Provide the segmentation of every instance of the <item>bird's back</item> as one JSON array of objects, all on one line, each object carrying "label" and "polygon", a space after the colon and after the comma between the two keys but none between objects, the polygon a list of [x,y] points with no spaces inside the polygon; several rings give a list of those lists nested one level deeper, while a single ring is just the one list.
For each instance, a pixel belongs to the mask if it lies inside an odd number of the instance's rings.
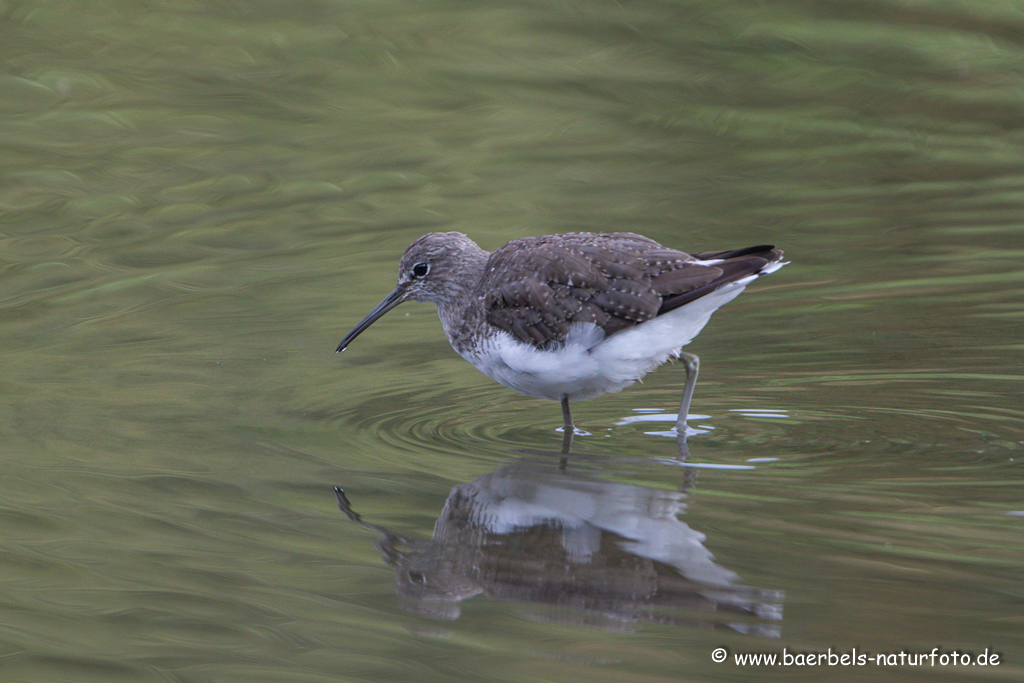
[{"label": "bird's back", "polygon": [[564,343],[573,323],[593,323],[608,336],[627,330],[694,301],[726,285],[762,271],[767,265],[780,261],[783,253],[769,245],[692,255],[663,246],[646,237],[630,233],[573,233],[515,239],[490,254],[476,294],[483,300],[487,322],[512,335],[515,339],[543,350]]}]

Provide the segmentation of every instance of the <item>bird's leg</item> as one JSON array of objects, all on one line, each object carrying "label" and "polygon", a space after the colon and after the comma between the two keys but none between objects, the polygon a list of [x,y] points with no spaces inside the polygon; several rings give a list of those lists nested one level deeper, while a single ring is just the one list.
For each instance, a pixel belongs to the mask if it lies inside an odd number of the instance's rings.
[{"label": "bird's leg", "polygon": [[688,445],[685,432],[685,424],[684,429],[681,433],[677,428],[676,440],[679,451],[679,455],[677,459],[681,462],[687,462],[690,456]]},{"label": "bird's leg", "polygon": [[569,405],[569,399],[567,394],[562,396],[561,403],[563,418],[564,431],[571,433],[575,431],[575,427],[573,422]]},{"label": "bird's leg", "polygon": [[568,395],[563,395],[561,402],[563,417],[563,438],[562,453],[567,454],[571,447],[575,430],[570,411]]},{"label": "bird's leg", "polygon": [[680,357],[683,361],[686,371],[687,376],[676,424],[678,438],[685,443],[686,435],[686,424],[690,406],[696,383],[699,369],[699,359],[696,355],[684,352],[680,352]]}]

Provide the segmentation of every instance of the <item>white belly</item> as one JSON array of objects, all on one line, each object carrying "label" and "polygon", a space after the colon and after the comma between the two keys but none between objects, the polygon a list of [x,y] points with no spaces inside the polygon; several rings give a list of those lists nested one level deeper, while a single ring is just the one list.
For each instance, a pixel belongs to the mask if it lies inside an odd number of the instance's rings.
[{"label": "white belly", "polygon": [[622,390],[679,353],[706,325],[714,311],[740,294],[755,275],[723,287],[676,310],[606,338],[597,326],[589,323],[574,325],[563,347],[548,352],[518,341],[506,332],[499,332],[483,344],[462,354],[465,359],[500,384],[531,397],[560,401],[566,395],[570,401],[579,401]]}]

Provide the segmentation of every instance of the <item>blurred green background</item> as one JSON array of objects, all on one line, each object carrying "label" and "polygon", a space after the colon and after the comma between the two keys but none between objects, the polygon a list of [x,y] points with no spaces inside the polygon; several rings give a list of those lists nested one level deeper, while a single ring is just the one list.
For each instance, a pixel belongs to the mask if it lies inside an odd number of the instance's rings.
[{"label": "blurred green background", "polygon": [[[1024,6],[1013,0],[506,2],[163,1],[71,2],[0,1],[0,441],[0,605],[0,671],[5,681],[737,680],[809,677],[859,681],[863,669],[749,670],[709,658],[714,646],[743,651],[994,649],[1004,654],[1000,667],[887,668],[886,680],[1021,678],[1024,415],[1021,354],[1024,329]],[[398,258],[412,239],[432,230],[464,231],[490,250],[515,237],[573,230],[634,230],[673,247],[696,252],[774,241],[792,262],[719,312],[691,349],[703,359],[694,407],[706,432],[690,440],[693,462],[731,467],[689,471],[661,464],[676,448],[636,415],[670,418],[683,382],[680,366],[663,368],[632,389],[576,406],[578,467],[592,480],[650,491],[684,491],[688,507],[676,511],[738,582],[784,595],[775,639],[696,619],[637,619],[613,628],[502,595],[479,575],[456,620],[416,614],[396,596],[396,569],[381,558],[382,530],[421,541],[439,533],[449,493],[520,461],[560,445],[558,405],[521,397],[489,381],[450,351],[431,307],[408,304],[375,325],[340,357],[335,344],[393,285]],[[333,485],[342,485],[370,529],[348,520],[335,506]]]}]

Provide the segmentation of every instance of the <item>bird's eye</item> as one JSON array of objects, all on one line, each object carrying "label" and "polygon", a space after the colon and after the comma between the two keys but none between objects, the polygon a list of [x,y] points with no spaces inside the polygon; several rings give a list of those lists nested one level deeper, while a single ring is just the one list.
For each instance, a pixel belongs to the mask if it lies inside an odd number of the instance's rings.
[{"label": "bird's eye", "polygon": [[417,263],[411,268],[411,273],[414,278],[420,278],[425,277],[428,273],[430,269],[429,265],[426,263]]}]

